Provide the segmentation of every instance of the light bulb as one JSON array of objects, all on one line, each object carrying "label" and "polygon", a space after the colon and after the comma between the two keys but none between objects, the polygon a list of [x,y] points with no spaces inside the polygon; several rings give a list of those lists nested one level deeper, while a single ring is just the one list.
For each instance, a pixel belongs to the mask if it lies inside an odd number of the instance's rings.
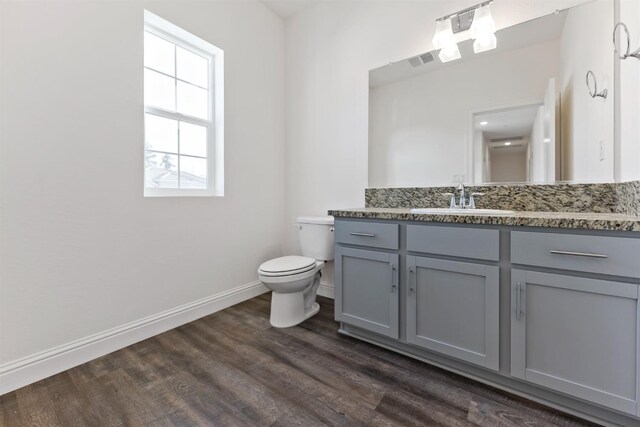
[{"label": "light bulb", "polygon": [[451,46],[447,46],[446,48],[442,48],[438,56],[439,56],[440,60],[444,63],[455,60],[461,58],[461,54],[456,43]]},{"label": "light bulb", "polygon": [[446,46],[448,46],[455,43],[455,38],[453,34],[452,27],[450,19],[444,19],[440,21],[437,21],[437,25],[435,34],[432,41],[433,45],[435,49],[441,49]]},{"label": "light bulb", "polygon": [[475,11],[473,21],[469,31],[471,36],[475,41],[473,46],[475,54],[496,48],[497,44],[497,40],[495,36],[496,27],[488,4],[479,8]]},{"label": "light bulb", "polygon": [[442,62],[446,62],[461,58],[461,56],[453,33],[450,19],[445,19],[437,22],[436,32],[432,41],[435,49],[440,49],[439,57]]},{"label": "light bulb", "polygon": [[479,37],[475,40],[473,44],[473,48],[475,53],[479,53],[497,48],[497,40],[495,34],[490,34],[486,37]]}]

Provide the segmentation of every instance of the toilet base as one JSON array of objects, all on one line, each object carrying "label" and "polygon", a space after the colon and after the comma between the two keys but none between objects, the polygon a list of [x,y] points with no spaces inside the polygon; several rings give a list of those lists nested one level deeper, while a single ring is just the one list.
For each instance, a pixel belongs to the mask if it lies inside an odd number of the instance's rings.
[{"label": "toilet base", "polygon": [[[317,292],[322,275],[321,270],[323,263],[318,263],[315,269],[309,272],[290,277],[285,277],[286,280],[273,281],[271,277],[265,276],[259,276],[266,287],[272,289],[270,317],[270,324],[275,327],[280,328],[285,328],[294,326],[313,316],[319,312],[319,305],[316,301]],[[299,291],[291,292],[292,289]]]},{"label": "toilet base", "polygon": [[319,282],[319,275],[315,279],[313,285],[303,292],[284,293],[276,292],[272,292],[270,316],[270,324],[277,328],[285,328],[294,326],[313,316],[319,312],[320,306],[315,300],[317,285]]},{"label": "toilet base", "polygon": [[310,309],[305,309],[303,302],[303,293],[290,293],[284,294],[272,292],[270,323],[273,327],[280,328],[286,328],[294,326],[313,316],[319,312],[320,308],[319,304],[316,302],[313,303]]},{"label": "toilet base", "polygon": [[314,302],[312,307],[311,309],[307,311],[305,320],[313,316],[319,312],[320,308],[319,304],[316,302]]}]

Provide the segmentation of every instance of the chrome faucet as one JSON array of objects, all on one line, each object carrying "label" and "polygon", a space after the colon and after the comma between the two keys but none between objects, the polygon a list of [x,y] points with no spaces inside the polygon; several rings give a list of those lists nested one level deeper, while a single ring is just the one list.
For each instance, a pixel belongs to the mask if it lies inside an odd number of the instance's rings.
[{"label": "chrome faucet", "polygon": [[466,208],[466,197],[465,188],[464,186],[461,182],[458,186],[457,190],[459,193],[459,207],[464,208]]},{"label": "chrome faucet", "polygon": [[453,193],[443,193],[443,196],[450,197],[450,209],[476,209],[475,201],[475,197],[484,195],[484,193],[473,192],[469,194],[469,201],[467,205],[467,194],[464,186],[461,182],[456,190],[459,194],[458,202],[456,202],[456,195]]}]

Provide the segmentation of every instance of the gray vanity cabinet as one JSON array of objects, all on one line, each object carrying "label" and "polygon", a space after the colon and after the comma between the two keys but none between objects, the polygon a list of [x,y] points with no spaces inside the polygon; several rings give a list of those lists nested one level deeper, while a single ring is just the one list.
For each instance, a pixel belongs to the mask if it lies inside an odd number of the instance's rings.
[{"label": "gray vanity cabinet", "polygon": [[336,246],[335,259],[336,268],[335,285],[335,319],[392,338],[399,338],[399,311],[398,266],[399,254]]},{"label": "gray vanity cabinet", "polygon": [[406,322],[407,339],[409,343],[497,371],[499,366],[499,268],[495,266],[414,256],[408,256],[406,269],[407,291],[407,315]]},{"label": "gray vanity cabinet", "polygon": [[638,321],[639,317],[638,294],[638,285],[634,284],[517,269],[513,269],[511,277],[511,376],[630,414],[638,414]]},{"label": "gray vanity cabinet", "polygon": [[336,223],[335,317],[340,323],[341,333],[381,345],[486,382],[572,411],[581,416],[613,425],[639,426],[640,416],[640,233],[533,228],[510,226],[420,223],[416,221],[373,221],[337,218]]}]

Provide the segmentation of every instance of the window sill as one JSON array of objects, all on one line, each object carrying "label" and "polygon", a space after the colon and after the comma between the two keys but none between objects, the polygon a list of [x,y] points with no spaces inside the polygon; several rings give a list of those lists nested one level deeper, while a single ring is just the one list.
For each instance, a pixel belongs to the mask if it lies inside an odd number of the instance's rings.
[{"label": "window sill", "polygon": [[224,194],[219,194],[212,190],[190,189],[166,189],[144,188],[144,198],[151,197],[222,197]]}]

